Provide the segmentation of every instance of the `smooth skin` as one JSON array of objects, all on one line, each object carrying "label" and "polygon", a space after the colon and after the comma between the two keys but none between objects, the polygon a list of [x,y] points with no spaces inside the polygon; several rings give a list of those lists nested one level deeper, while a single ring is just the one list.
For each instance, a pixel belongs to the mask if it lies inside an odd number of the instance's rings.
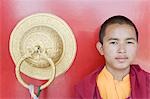
[{"label": "smooth skin", "polygon": [[97,44],[97,48],[101,55],[104,55],[106,63],[106,68],[113,76],[115,80],[123,80],[124,77],[128,74],[129,74],[130,69],[130,65],[133,61],[136,55],[137,51],[138,43],[137,41],[135,29],[131,26],[126,24],[115,24],[108,25],[105,31],[105,34],[103,39],[103,43],[102,45],[99,41]]}]

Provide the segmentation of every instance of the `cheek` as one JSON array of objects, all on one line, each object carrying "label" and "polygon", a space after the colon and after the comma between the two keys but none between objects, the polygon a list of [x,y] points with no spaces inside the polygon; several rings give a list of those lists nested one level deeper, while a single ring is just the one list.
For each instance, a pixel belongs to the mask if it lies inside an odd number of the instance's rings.
[{"label": "cheek", "polygon": [[114,57],[116,53],[117,48],[109,46],[107,47],[105,47],[104,50],[104,56],[108,58]]},{"label": "cheek", "polygon": [[137,47],[129,47],[127,50],[128,55],[133,58],[136,56],[137,52]]},{"label": "cheek", "polygon": [[112,46],[114,45],[111,46],[110,44],[109,46],[105,47],[105,52],[110,54],[113,53],[117,52],[118,46]]}]

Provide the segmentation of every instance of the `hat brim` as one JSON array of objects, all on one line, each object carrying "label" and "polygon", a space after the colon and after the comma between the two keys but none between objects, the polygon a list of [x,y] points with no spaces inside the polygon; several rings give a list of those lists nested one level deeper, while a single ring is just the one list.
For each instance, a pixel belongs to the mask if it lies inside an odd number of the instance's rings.
[{"label": "hat brim", "polygon": [[[70,67],[75,57],[77,48],[76,47],[76,41],[73,33],[71,29],[66,22],[62,19],[54,15],[50,14],[42,13],[38,13],[25,18],[18,23],[12,32],[10,38],[10,51],[13,61],[14,59],[15,64],[17,64],[17,63],[22,56],[21,53],[19,46],[20,48],[20,42],[23,35],[24,37],[24,33],[27,33],[25,32],[33,27],[38,26],[40,25],[49,27],[53,29],[59,33],[59,35],[62,39],[63,43],[63,54],[57,63],[55,64],[56,68],[56,76],[57,76],[67,71]],[[21,65],[20,70],[21,68],[21,72],[30,77],[41,80],[46,80],[50,78],[52,74],[51,73],[52,70],[51,67],[41,68],[39,68],[32,66],[26,62],[23,62]]]}]

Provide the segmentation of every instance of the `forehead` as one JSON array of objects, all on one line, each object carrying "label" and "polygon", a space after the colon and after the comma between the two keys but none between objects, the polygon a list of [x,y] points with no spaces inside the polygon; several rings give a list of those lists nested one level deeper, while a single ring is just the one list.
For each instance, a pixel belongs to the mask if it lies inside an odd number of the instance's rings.
[{"label": "forehead", "polygon": [[131,38],[135,38],[136,40],[136,32],[134,28],[135,27],[130,26],[132,25],[124,24],[110,24],[112,25],[108,25],[105,31],[105,35],[104,38],[115,38],[122,39]]}]

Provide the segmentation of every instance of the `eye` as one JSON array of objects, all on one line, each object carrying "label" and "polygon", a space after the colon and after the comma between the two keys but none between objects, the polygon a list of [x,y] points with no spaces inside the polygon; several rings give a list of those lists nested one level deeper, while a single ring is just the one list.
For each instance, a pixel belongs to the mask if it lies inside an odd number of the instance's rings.
[{"label": "eye", "polygon": [[134,44],[134,42],[130,41],[128,41],[127,44]]},{"label": "eye", "polygon": [[113,42],[110,42],[110,44],[119,44],[115,41],[111,41]]}]

